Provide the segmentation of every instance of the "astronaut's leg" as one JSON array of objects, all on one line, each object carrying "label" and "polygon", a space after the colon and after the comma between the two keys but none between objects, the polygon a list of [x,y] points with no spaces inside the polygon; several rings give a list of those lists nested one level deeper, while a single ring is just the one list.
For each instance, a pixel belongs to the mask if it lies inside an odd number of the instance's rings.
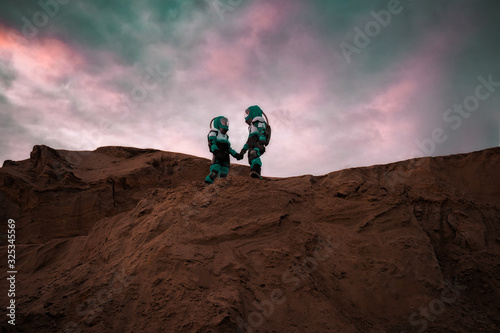
[{"label": "astronaut's leg", "polygon": [[261,172],[262,163],[260,157],[260,153],[258,148],[254,148],[249,151],[248,157],[250,165],[251,171],[251,176],[255,178],[260,178]]},{"label": "astronaut's leg", "polygon": [[210,173],[205,179],[205,183],[210,184],[212,184],[221,172],[222,167],[220,166],[222,165],[218,164],[215,163],[211,165],[210,169]]},{"label": "astronaut's leg", "polygon": [[230,165],[230,160],[229,153],[226,153],[228,154],[222,157],[224,158],[220,160],[219,163],[221,167],[220,173],[220,177],[223,178],[227,177],[229,171]]},{"label": "astronaut's leg", "polygon": [[224,165],[221,169],[220,173],[220,177],[223,178],[227,177],[229,170],[229,168],[225,166]]}]

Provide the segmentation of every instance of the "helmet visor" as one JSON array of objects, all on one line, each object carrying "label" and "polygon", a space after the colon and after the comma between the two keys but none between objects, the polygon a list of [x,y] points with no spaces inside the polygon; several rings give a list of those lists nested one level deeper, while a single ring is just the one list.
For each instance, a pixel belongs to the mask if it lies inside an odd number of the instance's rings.
[{"label": "helmet visor", "polygon": [[219,130],[220,130],[222,134],[226,134],[229,128],[229,122],[227,118],[220,118],[220,126]]},{"label": "helmet visor", "polygon": [[249,108],[245,110],[245,121],[249,126],[252,120],[252,117],[250,115],[250,110]]}]

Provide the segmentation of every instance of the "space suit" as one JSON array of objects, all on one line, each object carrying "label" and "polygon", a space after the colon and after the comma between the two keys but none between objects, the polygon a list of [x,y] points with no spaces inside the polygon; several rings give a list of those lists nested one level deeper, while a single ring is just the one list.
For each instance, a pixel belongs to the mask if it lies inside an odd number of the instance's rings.
[{"label": "space suit", "polygon": [[246,143],[240,153],[242,158],[248,150],[248,160],[251,170],[251,176],[255,178],[262,178],[261,175],[262,162],[260,158],[265,152],[266,146],[269,142],[268,124],[267,123],[262,110],[259,106],[255,105],[256,106],[251,106],[245,110],[245,120],[249,127],[249,135]]},{"label": "space suit", "polygon": [[239,160],[243,158],[242,156],[232,149],[227,132],[229,129],[229,123],[228,119],[222,116],[220,116],[213,119],[211,123],[213,124],[207,137],[210,151],[213,155],[212,164],[210,168],[210,174],[205,179],[205,183],[212,184],[217,177],[225,178],[228,174],[230,166],[230,159],[229,155],[231,155]]}]

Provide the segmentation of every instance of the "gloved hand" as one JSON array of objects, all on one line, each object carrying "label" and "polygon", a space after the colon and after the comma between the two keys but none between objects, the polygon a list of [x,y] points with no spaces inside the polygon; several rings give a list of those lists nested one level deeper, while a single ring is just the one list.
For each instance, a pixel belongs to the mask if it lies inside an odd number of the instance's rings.
[{"label": "gloved hand", "polygon": [[216,151],[218,151],[218,146],[216,144],[212,144],[210,148],[211,152],[215,154]]},{"label": "gloved hand", "polygon": [[243,155],[241,153],[237,153],[234,157],[239,161],[239,160],[243,159]]}]

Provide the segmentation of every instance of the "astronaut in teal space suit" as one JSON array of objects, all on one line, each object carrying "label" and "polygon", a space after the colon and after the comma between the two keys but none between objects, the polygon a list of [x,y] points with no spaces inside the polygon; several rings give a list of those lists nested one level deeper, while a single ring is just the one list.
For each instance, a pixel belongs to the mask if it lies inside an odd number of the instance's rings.
[{"label": "astronaut in teal space suit", "polygon": [[245,110],[245,120],[249,127],[249,135],[246,143],[240,153],[239,157],[243,157],[248,150],[248,160],[250,165],[251,171],[250,175],[255,178],[262,178],[261,175],[262,162],[260,158],[266,151],[266,147],[269,143],[271,134],[271,128],[266,115],[259,106],[255,105],[256,106],[251,106]]},{"label": "astronaut in teal space suit", "polygon": [[210,174],[205,179],[205,183],[212,184],[217,177],[225,178],[228,174],[230,166],[230,159],[229,155],[231,155],[238,160],[242,160],[243,156],[232,149],[227,133],[229,129],[229,122],[227,118],[223,116],[220,116],[213,119],[211,123],[212,126],[208,135],[208,144],[210,151],[213,155],[212,164],[210,168]]}]

